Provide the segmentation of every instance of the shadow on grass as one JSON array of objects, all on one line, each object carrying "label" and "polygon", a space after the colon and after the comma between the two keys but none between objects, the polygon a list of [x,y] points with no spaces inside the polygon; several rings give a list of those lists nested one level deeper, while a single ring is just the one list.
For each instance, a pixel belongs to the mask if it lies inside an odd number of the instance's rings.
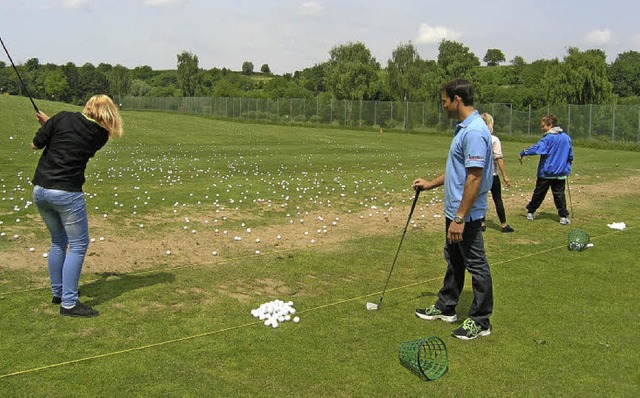
[{"label": "shadow on grass", "polygon": [[81,286],[82,295],[87,298],[84,302],[88,305],[93,306],[109,301],[127,292],[159,284],[171,283],[175,281],[175,275],[171,273],[163,272],[155,274],[139,275],[133,275],[114,273],[110,272],[97,274],[99,279],[92,281]]}]

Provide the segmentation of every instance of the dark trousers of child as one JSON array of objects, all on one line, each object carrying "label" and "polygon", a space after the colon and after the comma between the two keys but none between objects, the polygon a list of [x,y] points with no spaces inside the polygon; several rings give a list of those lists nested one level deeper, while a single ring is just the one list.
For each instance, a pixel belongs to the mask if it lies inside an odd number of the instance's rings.
[{"label": "dark trousers of child", "polygon": [[529,213],[534,213],[540,206],[543,202],[550,187],[551,189],[555,206],[560,217],[568,217],[569,213],[566,206],[565,189],[566,179],[553,179],[537,178],[536,185],[531,199],[526,208]]}]

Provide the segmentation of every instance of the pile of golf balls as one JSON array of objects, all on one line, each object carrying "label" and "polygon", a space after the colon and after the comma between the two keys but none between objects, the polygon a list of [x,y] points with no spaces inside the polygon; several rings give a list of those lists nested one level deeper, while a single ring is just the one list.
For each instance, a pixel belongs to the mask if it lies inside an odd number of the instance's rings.
[{"label": "pile of golf balls", "polygon": [[260,305],[259,308],[251,310],[252,317],[253,316],[264,322],[264,326],[270,326],[273,328],[278,328],[280,323],[286,322],[291,320],[295,323],[298,323],[300,319],[296,316],[292,317],[296,312],[292,301],[285,302],[282,300],[277,299]]}]

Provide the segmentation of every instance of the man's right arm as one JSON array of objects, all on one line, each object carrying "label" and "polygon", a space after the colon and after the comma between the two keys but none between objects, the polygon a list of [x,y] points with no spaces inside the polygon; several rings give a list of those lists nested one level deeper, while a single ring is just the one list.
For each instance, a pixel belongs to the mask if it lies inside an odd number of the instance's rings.
[{"label": "man's right arm", "polygon": [[427,181],[421,178],[416,179],[413,183],[412,186],[415,190],[420,191],[430,190],[437,187],[442,186],[444,183],[445,173],[442,173],[441,175],[430,181]]}]

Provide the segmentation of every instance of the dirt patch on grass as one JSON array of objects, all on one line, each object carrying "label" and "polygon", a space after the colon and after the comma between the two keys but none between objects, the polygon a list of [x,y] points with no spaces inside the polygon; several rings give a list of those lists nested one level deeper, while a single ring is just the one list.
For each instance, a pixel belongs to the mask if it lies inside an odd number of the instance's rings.
[{"label": "dirt patch on grass", "polygon": [[[371,206],[362,211],[345,213],[333,210],[325,212],[301,212],[279,219],[277,224],[251,227],[253,214],[229,213],[236,220],[245,220],[245,226],[221,220],[215,224],[210,214],[190,214],[188,218],[183,215],[162,214],[115,221],[94,216],[90,216],[90,233],[94,241],[90,244],[84,264],[84,273],[127,273],[158,268],[176,268],[203,265],[216,267],[256,256],[272,254],[284,258],[293,250],[307,248],[330,250],[341,242],[364,237],[401,235],[410,207],[410,200],[394,208],[378,208]],[[18,232],[19,238],[3,237],[10,242],[0,255],[0,263],[5,269],[39,271],[46,269],[47,260],[43,256],[49,244],[44,225],[40,225],[39,234],[26,228]],[[620,196],[640,194],[640,176],[616,181],[600,181],[596,184],[589,178],[590,185],[582,184],[580,178],[571,179],[571,195],[574,207],[584,211]],[[409,228],[444,233],[443,204],[437,200],[429,202],[425,193],[418,203]],[[533,181],[521,181],[503,194],[508,221],[524,217],[533,187]],[[286,294],[285,285],[273,280],[265,280],[239,290],[229,290],[227,294],[241,301],[249,299],[236,291],[257,289],[267,294]],[[550,192],[540,210],[556,213]],[[493,202],[489,202],[488,222],[497,223]],[[517,237],[531,244],[532,237]]]}]

